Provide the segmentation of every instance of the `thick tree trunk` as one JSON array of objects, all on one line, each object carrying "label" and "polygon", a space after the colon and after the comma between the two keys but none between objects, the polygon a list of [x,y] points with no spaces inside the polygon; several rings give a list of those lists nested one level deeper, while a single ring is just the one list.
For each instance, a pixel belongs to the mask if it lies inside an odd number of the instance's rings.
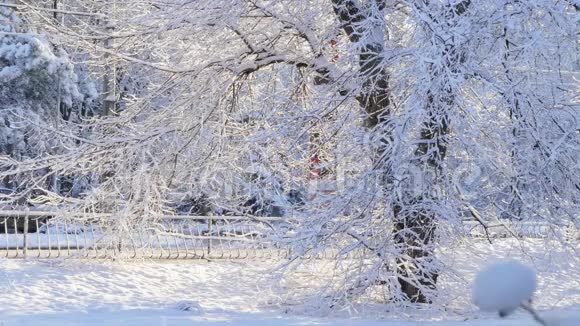
[{"label": "thick tree trunk", "polygon": [[[426,119],[421,129],[419,143],[415,153],[416,160],[415,164],[424,171],[423,185],[427,190],[417,196],[410,191],[405,194],[406,198],[401,198],[399,204],[394,205],[393,211],[395,218],[395,242],[399,249],[403,253],[402,258],[397,259],[397,271],[398,279],[401,290],[411,302],[422,303],[429,303],[430,299],[425,293],[435,289],[438,276],[438,269],[435,263],[435,233],[437,222],[437,214],[430,206],[440,200],[436,190],[442,180],[442,166],[447,153],[447,136],[449,132],[449,115],[456,104],[456,93],[452,84],[450,74],[458,74],[460,65],[465,61],[465,55],[452,38],[448,40],[433,38],[435,48],[441,49],[441,56],[439,66],[433,65],[430,69],[430,79],[433,86],[426,94]],[[465,13],[470,5],[471,0],[465,0],[448,7],[447,21],[438,21],[432,18],[434,24],[444,29],[453,28],[455,18]],[[429,16],[430,9],[426,0],[423,6],[417,7]]]},{"label": "thick tree trunk", "polygon": [[334,10],[341,23],[343,28],[351,43],[358,43],[360,47],[359,58],[360,73],[363,78],[363,85],[362,90],[356,97],[361,106],[367,112],[367,118],[364,125],[371,130],[382,122],[386,120],[389,114],[388,109],[390,102],[390,92],[388,84],[388,73],[384,67],[383,58],[385,30],[383,25],[379,25],[371,23],[362,24],[363,21],[378,18],[371,15],[380,15],[379,7],[371,8],[363,8],[361,4],[355,0],[333,0]]},{"label": "thick tree trunk", "polygon": [[[380,181],[384,189],[388,192],[392,185],[392,169],[388,165],[386,156],[392,136],[388,130],[376,128],[390,118],[389,106],[390,102],[389,76],[383,61],[385,27],[375,22],[383,19],[381,11],[384,1],[366,2],[364,4],[356,0],[333,0],[335,13],[351,43],[357,43],[360,50],[359,59],[360,73],[364,80],[362,89],[356,98],[368,115],[364,125],[372,131],[383,130],[375,154],[374,170],[382,174]],[[438,274],[437,269],[433,266],[436,219],[434,212],[428,207],[429,202],[435,199],[430,191],[418,197],[408,193],[392,206],[394,218],[394,238],[399,254],[396,260],[396,270],[401,291],[409,301],[419,303],[430,302],[425,290],[435,289]],[[439,87],[427,93],[427,118],[421,130],[419,144],[415,153],[417,166],[425,170],[425,175],[432,173],[436,183],[447,151],[446,136],[449,131],[447,114],[456,101],[444,71],[455,70],[463,58],[460,49],[456,49],[453,43],[436,45],[442,47],[442,62],[446,62],[446,69],[432,69],[431,78]],[[470,4],[470,0],[465,0],[449,7],[450,17],[462,15]],[[428,0],[417,8],[424,11],[429,15]],[[453,26],[448,22],[434,22],[443,26]],[[427,185],[434,191],[435,183]]]},{"label": "thick tree trunk", "polygon": [[[357,101],[367,114],[364,125],[371,132],[381,132],[378,138],[380,143],[374,146],[373,168],[377,173],[377,182],[387,193],[392,185],[392,168],[388,165],[386,152],[389,144],[392,140],[392,136],[386,128],[379,129],[379,127],[390,118],[389,107],[390,103],[389,76],[383,61],[384,41],[384,26],[369,23],[365,24],[364,20],[373,19],[372,15],[380,15],[380,7],[366,8],[357,0],[333,0],[335,13],[351,43],[357,43],[360,49],[359,58],[360,74],[363,80],[362,88],[356,96]],[[395,234],[400,234],[402,250],[407,250],[409,244],[403,234],[407,229],[408,225],[404,221],[395,224],[399,231],[395,230]],[[414,297],[418,289],[402,284],[401,289],[409,298]],[[373,26],[373,31],[366,30],[361,26]],[[384,261],[384,268],[388,269],[389,262]],[[404,265],[404,258],[396,262]],[[373,280],[377,283],[386,284],[381,280]],[[363,35],[372,37],[361,39]],[[410,271],[407,275],[411,275],[414,271]],[[416,253],[411,253],[412,257]]]},{"label": "thick tree trunk", "polygon": [[[435,290],[438,277],[438,271],[435,261],[435,245],[436,213],[428,207],[435,199],[430,192],[416,197],[409,193],[397,204],[393,208],[393,214],[395,219],[394,240],[401,255],[396,261],[398,280],[401,290],[408,300],[414,303],[431,303],[425,291]],[[425,185],[432,190],[438,181],[441,165],[446,155],[447,149],[445,138],[449,131],[447,117],[443,110],[438,110],[433,96],[428,93],[428,119],[421,130],[419,144],[416,150],[417,163],[425,170],[433,174],[432,184]],[[450,106],[454,101],[453,94],[448,94],[443,97],[444,105]],[[430,182],[430,180],[423,180],[423,182]]]},{"label": "thick tree trunk", "polygon": [[399,251],[403,254],[396,259],[398,281],[401,291],[411,303],[426,303],[430,302],[429,298],[424,292],[426,289],[435,290],[438,274],[436,270],[429,266],[433,260],[433,254],[432,250],[435,238],[435,225],[434,220],[429,211],[419,207],[415,210],[412,205],[404,207],[399,206],[395,206],[393,210],[396,217],[396,221],[394,227],[394,239]]}]

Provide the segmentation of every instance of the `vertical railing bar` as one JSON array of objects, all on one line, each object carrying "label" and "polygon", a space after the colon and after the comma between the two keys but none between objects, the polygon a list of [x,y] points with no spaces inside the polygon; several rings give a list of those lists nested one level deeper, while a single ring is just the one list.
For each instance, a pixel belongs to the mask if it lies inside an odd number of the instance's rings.
[{"label": "vertical railing bar", "polygon": [[103,232],[108,238],[108,243],[105,250],[105,256],[102,258],[112,258],[114,261],[117,257],[118,253],[117,247],[120,245],[118,241],[119,240],[118,235],[119,231],[115,225],[120,222],[113,221],[113,218],[111,218],[106,225],[106,227],[102,228]]},{"label": "vertical railing bar", "polygon": [[247,225],[248,233],[255,244],[254,248],[254,257],[258,259],[263,259],[264,252],[263,248],[263,244],[257,233],[252,230],[249,225]]},{"label": "vertical railing bar", "polygon": [[231,232],[228,232],[228,236],[226,237],[225,238],[225,246],[229,252],[229,258],[227,259],[238,259],[240,255],[237,255],[237,252],[236,247],[238,247],[237,242],[240,237],[239,232],[240,223],[236,221],[232,221],[230,227]]},{"label": "vertical railing bar", "polygon": [[89,246],[87,240],[87,233],[90,231],[87,229],[91,224],[92,226],[93,219],[89,217],[84,219],[85,221],[83,228],[83,237],[84,246],[82,247],[83,257],[85,258],[89,258],[90,254]]},{"label": "vertical railing bar", "polygon": [[[182,221],[178,225],[178,231],[181,236],[179,239],[181,248],[182,248],[184,257],[186,260],[188,255],[188,251],[187,244],[188,236],[186,233],[185,235],[184,224],[186,222]],[[179,257],[181,257],[181,252],[180,255]]]},{"label": "vertical railing bar", "polygon": [[[236,254],[236,259],[240,259],[241,257],[241,252],[240,250],[241,246],[236,241],[232,241],[231,244],[233,247],[232,252],[233,250]],[[235,232],[236,239],[239,237],[243,238],[244,237],[243,228],[243,223],[242,225],[238,224],[237,228],[235,227],[236,234]],[[238,235],[238,228],[240,229]]]},{"label": "vertical railing bar", "polygon": [[[103,244],[104,249],[100,249],[102,259],[103,258],[115,258],[115,246],[114,239],[110,233],[110,229],[112,229],[111,225],[113,222],[113,216],[111,216],[108,221],[106,220],[100,221],[100,225],[101,239],[105,240]],[[110,252],[112,249],[113,253],[111,255]]]},{"label": "vertical railing bar", "polygon": [[191,235],[191,248],[193,256],[196,259],[204,255],[203,254],[202,252],[201,256],[198,254],[197,241],[196,237],[198,236],[197,226],[197,222],[195,221],[188,221],[187,227],[190,235]]},{"label": "vertical railing bar", "polygon": [[36,257],[41,257],[41,249],[42,251],[41,244],[41,236],[39,220],[37,218],[36,222],[37,226],[37,237],[36,235],[37,243],[37,247],[36,245],[38,252],[38,256]]},{"label": "vertical railing bar", "polygon": [[[248,239],[248,233],[245,231],[246,225],[241,223],[240,228],[240,234],[242,241],[245,241],[244,238],[249,240],[245,246],[239,243],[236,243],[237,246],[240,253],[240,257],[245,259],[249,257],[250,256],[250,252],[255,245],[256,244],[252,241],[251,237]],[[243,258],[241,255],[242,252],[244,254]]]},{"label": "vertical railing bar", "polygon": [[6,237],[6,253],[5,255],[7,259],[9,256],[10,247],[9,242],[9,237],[7,225],[8,225],[8,218],[6,217],[4,217],[4,227],[5,231],[4,233]]},{"label": "vertical railing bar", "polygon": [[160,254],[159,259],[162,259],[163,257],[163,250],[160,237],[159,236],[159,231],[156,231],[156,237],[158,245],[159,251],[160,249]]},{"label": "vertical railing bar", "polygon": [[15,240],[16,246],[15,257],[18,257],[19,255],[20,247],[19,245],[17,221],[18,218],[17,217],[13,219],[14,223],[15,237],[16,242]]},{"label": "vertical railing bar", "polygon": [[40,235],[40,231],[39,218],[37,218],[35,219],[36,231],[37,245],[36,247],[38,248],[36,257],[39,258],[40,258],[41,253],[40,248],[40,238],[39,240]]},{"label": "vertical railing bar", "polygon": [[176,225],[174,220],[171,220],[171,232],[173,240],[173,245],[174,243],[175,247],[172,247],[176,253],[176,255],[174,259],[178,259],[180,254],[180,249],[178,244],[177,241],[178,236],[177,235]]},{"label": "vertical railing bar", "polygon": [[84,225],[80,226],[79,225],[79,229],[75,232],[74,242],[75,241],[74,245],[76,248],[76,255],[80,255],[80,248],[79,241],[80,236],[79,232],[83,232],[83,238],[85,233],[85,229]]},{"label": "vertical railing bar", "polygon": [[208,233],[209,237],[208,240],[208,257],[211,257],[212,245],[212,238],[211,240],[212,232],[212,227],[213,221],[211,217],[208,217],[208,222],[207,220],[208,226]]},{"label": "vertical railing bar", "polygon": [[[68,224],[65,220],[64,227],[65,225],[65,235],[67,250],[67,255],[69,256],[71,255],[70,246],[69,232],[68,228]],[[76,231],[75,229],[75,233],[76,235]]]},{"label": "vertical railing bar", "polygon": [[15,255],[14,257],[18,257],[20,249],[19,241],[18,236],[18,222],[17,224],[18,217],[17,217],[13,219],[14,223],[14,243],[16,244],[16,248]]},{"label": "vertical railing bar", "polygon": [[223,259],[224,257],[225,251],[224,253],[223,238],[221,234],[222,234],[224,229],[227,231],[227,230],[228,229],[223,227],[225,226],[227,227],[227,221],[224,221],[222,225],[221,224],[222,229],[220,231],[220,225],[218,224],[216,224],[216,231],[217,231],[216,235],[218,238],[219,247],[220,251],[220,259]]},{"label": "vertical railing bar", "polygon": [[153,232],[151,227],[148,227],[146,230],[145,234],[144,232],[145,242],[145,246],[147,249],[148,254],[147,258],[152,259],[153,259],[154,255],[154,254],[153,250],[151,246],[151,242],[152,232]]},{"label": "vertical railing bar", "polygon": [[188,226],[188,230],[191,236],[193,255],[194,258],[197,258],[196,239],[194,238],[198,235],[192,231],[191,228],[191,223],[188,223],[187,226]]},{"label": "vertical railing bar", "polygon": [[197,230],[197,234],[195,234],[199,237],[196,242],[200,243],[198,244],[196,244],[196,249],[198,245],[201,252],[201,258],[203,259],[207,257],[206,246],[204,243],[203,236],[203,231],[201,222],[196,224]]},{"label": "vertical railing bar", "polygon": [[239,249],[239,245],[236,245],[236,241],[240,236],[238,233],[238,229],[239,223],[232,223],[232,235],[228,241],[227,244],[229,249],[230,255],[229,259],[238,259],[240,258],[239,251],[235,250],[237,246]]},{"label": "vertical railing bar", "polygon": [[[186,260],[189,256],[189,252],[187,243],[188,241],[187,237],[184,237],[184,241],[183,242],[185,250],[185,258]],[[184,229],[186,224],[184,224],[189,222],[183,221],[181,225],[181,232],[182,234],[187,236],[191,236],[190,234],[186,234]]]},{"label": "vertical railing bar", "polygon": [[[228,235],[224,235],[224,233],[227,234],[227,221],[225,221],[221,222],[226,224],[218,224],[218,222],[216,219],[214,227],[217,239],[219,254],[219,259],[223,259],[225,255],[225,252],[223,242],[223,238],[227,236]],[[215,247],[214,250],[215,252]]]},{"label": "vertical railing bar", "polygon": [[[238,237],[236,226],[237,223],[232,223],[232,236],[227,242],[229,254],[229,259],[234,259],[233,256],[235,249],[232,245],[233,241]],[[235,258],[239,258],[239,254],[238,252],[238,257]]]},{"label": "vertical railing bar", "polygon": [[[178,259],[181,257],[182,253],[179,244],[184,242],[186,239],[182,231],[182,223],[178,223],[180,224],[176,224],[176,232],[182,236],[180,237],[176,237],[176,242],[178,255],[176,259]],[[178,221],[174,222],[177,223],[177,222]],[[179,242],[178,244],[178,239],[179,241]]]},{"label": "vertical railing bar", "polygon": [[48,222],[47,223],[47,231],[46,233],[47,237],[48,249],[48,253],[47,258],[53,257],[52,256],[52,245],[50,231],[51,228]]},{"label": "vertical railing bar", "polygon": [[144,258],[145,254],[144,253],[144,245],[142,233],[143,233],[143,228],[139,228],[137,231],[137,244],[135,248],[135,254],[136,254],[135,258]]},{"label": "vertical railing bar", "polygon": [[140,251],[144,252],[142,256],[145,257],[145,247],[146,245],[143,240],[142,229],[138,230],[138,234],[140,242]]},{"label": "vertical railing bar", "polygon": [[243,238],[248,239],[248,245],[247,245],[243,248],[245,253],[245,258],[249,258],[249,257],[253,258],[255,257],[257,252],[256,249],[257,244],[251,233],[250,231],[249,233],[249,226],[246,224],[242,224],[241,229],[242,235],[243,233]]},{"label": "vertical railing bar", "polygon": [[129,258],[134,259],[137,257],[137,251],[135,243],[134,236],[133,232],[132,231],[129,235],[130,241],[132,248],[131,248],[133,252],[133,256]]},{"label": "vertical railing bar", "polygon": [[24,259],[26,259],[28,255],[28,239],[27,235],[28,231],[28,221],[29,217],[27,212],[24,217],[23,234],[23,253]]},{"label": "vertical railing bar", "polygon": [[101,227],[101,237],[106,237],[104,249],[100,251],[101,253],[101,258],[109,259],[110,258],[116,258],[116,244],[117,246],[116,240],[114,226],[113,216],[112,214],[108,221],[103,221]]},{"label": "vertical railing bar", "polygon": [[[180,248],[177,239],[178,239],[177,234],[173,237],[175,245],[176,245],[176,250],[177,254],[175,258],[175,259],[179,259],[180,255]],[[171,225],[171,229],[174,231],[172,233],[177,233],[177,231],[175,221],[173,221]]]},{"label": "vertical railing bar", "polygon": [[98,245],[95,239],[94,226],[93,224],[90,225],[91,229],[91,245],[93,249],[95,254],[95,258],[98,258],[98,249],[97,247]]},{"label": "vertical railing bar", "polygon": [[258,248],[255,250],[257,250],[256,257],[263,260],[268,254],[268,252],[265,240],[260,230],[259,225],[247,225],[248,230],[248,234],[250,234],[250,238],[255,242],[255,244],[254,248]]},{"label": "vertical railing bar", "polygon": [[264,233],[260,231],[260,230],[259,226],[256,231],[257,234],[259,232],[260,239],[263,244],[264,249],[265,247],[265,252],[267,255],[267,259],[272,259],[274,256],[274,249],[270,241],[271,240],[264,238],[266,237]]},{"label": "vertical railing bar", "polygon": [[155,254],[152,247],[152,243],[151,239],[153,230],[152,232],[151,228],[147,234],[147,244],[149,248],[150,256],[148,257],[152,260]]},{"label": "vertical railing bar", "polygon": [[[164,229],[164,236],[160,238],[160,241],[164,239],[165,247],[167,250],[168,254],[166,259],[170,259],[172,254],[171,247],[168,240],[168,236],[166,234],[171,232],[167,232],[167,228],[164,226],[163,225]],[[164,245],[159,244],[162,246]]]},{"label": "vertical railing bar", "polygon": [[56,229],[56,233],[57,251],[57,258],[61,256],[61,251],[59,231],[59,227],[58,226],[54,229]]},{"label": "vertical railing bar", "polygon": [[274,247],[270,241],[270,239],[265,240],[266,235],[263,233],[259,233],[261,234],[261,238],[265,246],[269,247],[267,249],[269,255],[268,259],[273,259],[275,256]]},{"label": "vertical railing bar", "polygon": [[[87,225],[84,225],[83,228],[83,232],[82,237],[84,244],[82,251],[83,249],[83,256],[87,256],[85,257],[88,258],[88,251],[87,246],[88,248],[87,239]],[[80,247],[78,239],[78,236],[77,239],[77,248],[79,251],[80,253]],[[87,222],[90,226],[90,221],[88,221]]]},{"label": "vertical railing bar", "polygon": [[157,233],[156,235],[157,230],[151,229],[150,229],[148,233],[148,245],[151,254],[150,257],[152,259],[154,258],[156,254],[153,247],[153,241],[156,241],[154,240],[156,239],[152,240],[153,236],[157,237]]},{"label": "vertical railing bar", "polygon": [[221,258],[227,258],[225,257],[231,258],[231,252],[229,252],[227,244],[229,240],[231,237],[231,226],[229,221],[226,220],[222,222],[221,226],[221,230],[218,229],[218,233],[220,249],[222,253]]},{"label": "vertical railing bar", "polygon": [[[249,237],[249,244],[251,245],[246,246],[245,250],[246,254],[245,258],[252,258],[256,257],[257,253],[256,248],[257,244],[247,224],[242,225],[242,231],[245,239]],[[245,226],[246,230],[243,229]]]},{"label": "vertical railing bar", "polygon": [[[245,248],[238,243],[236,243],[238,253],[238,257],[239,257],[242,259],[244,259],[248,257],[248,254],[247,249],[252,247],[254,244],[250,241],[245,247]],[[246,237],[246,233],[244,231],[244,226],[243,223],[240,227],[240,235],[243,239],[244,238]]]}]

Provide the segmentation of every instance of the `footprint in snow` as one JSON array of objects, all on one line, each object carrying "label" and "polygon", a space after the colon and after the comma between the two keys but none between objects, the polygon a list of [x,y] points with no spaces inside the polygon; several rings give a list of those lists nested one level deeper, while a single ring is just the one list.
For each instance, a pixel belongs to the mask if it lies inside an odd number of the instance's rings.
[{"label": "footprint in snow", "polygon": [[185,301],[180,301],[173,305],[173,308],[182,311],[195,312],[199,313],[203,310],[201,306],[197,303],[192,301],[183,300]]}]

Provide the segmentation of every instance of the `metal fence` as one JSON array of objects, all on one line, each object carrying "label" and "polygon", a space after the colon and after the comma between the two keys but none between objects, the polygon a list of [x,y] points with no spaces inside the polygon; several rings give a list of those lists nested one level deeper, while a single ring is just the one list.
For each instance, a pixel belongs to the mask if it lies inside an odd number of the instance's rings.
[{"label": "metal fence", "polygon": [[[274,241],[271,234],[287,221],[282,218],[270,217],[212,216],[162,216],[153,223],[132,227],[126,233],[115,229],[115,224],[106,222],[111,220],[111,216],[104,214],[69,215],[65,213],[30,211],[0,211],[0,257],[13,258],[33,257],[38,258],[76,257],[87,258],[151,259],[278,259],[290,257],[290,250],[282,247]],[[484,228],[482,224],[474,221],[465,221],[463,234],[468,236],[497,238],[510,237],[543,238],[556,233],[569,240],[577,241],[579,234],[575,227],[559,227],[541,222],[510,223],[504,222],[489,224]],[[341,248],[337,248],[314,254],[323,258],[339,252]]]},{"label": "metal fence", "polygon": [[107,223],[106,215],[98,216],[89,214],[84,217],[66,218],[55,218],[56,212],[18,211],[0,211],[0,257],[14,258],[25,257],[46,258],[69,257],[138,259],[240,259],[253,258],[262,259],[286,257],[289,253],[272,242],[269,236],[275,224],[282,222],[280,218],[261,218],[221,216],[162,216],[157,222],[134,228],[126,232],[114,230],[115,225]]},{"label": "metal fence", "polygon": [[577,240],[580,235],[573,224],[565,225],[556,225],[540,221],[500,221],[488,223],[484,225],[476,221],[463,221],[464,230],[468,236],[475,237],[506,238],[510,237],[523,238],[545,238],[554,235],[570,241]]}]

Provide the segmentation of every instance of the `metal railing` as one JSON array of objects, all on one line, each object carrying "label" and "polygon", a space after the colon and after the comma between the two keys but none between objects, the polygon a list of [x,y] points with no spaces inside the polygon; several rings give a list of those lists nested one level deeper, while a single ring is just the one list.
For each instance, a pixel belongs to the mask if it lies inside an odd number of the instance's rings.
[{"label": "metal railing", "polygon": [[[282,218],[272,217],[217,216],[162,216],[147,224],[135,226],[126,231],[119,230],[109,214],[72,214],[63,212],[0,210],[0,257],[13,258],[47,258],[70,257],[93,258],[146,259],[275,259],[288,258],[291,254],[290,249],[281,246],[273,240],[272,236],[280,225],[289,221]],[[504,222],[490,223],[485,226],[475,221],[463,221],[464,234],[471,237],[488,237],[493,238],[512,237],[543,238],[556,233],[569,240],[577,241],[580,234],[573,226],[559,227],[543,222]],[[323,252],[312,253],[316,257],[327,258],[340,253],[342,248],[328,248]],[[365,255],[364,250],[353,250],[352,254],[356,256]]]},{"label": "metal railing", "polygon": [[573,223],[562,225],[551,224],[547,222],[539,221],[504,221],[490,222],[484,225],[476,221],[463,221],[463,225],[467,235],[471,237],[488,238],[551,238],[556,237],[570,243],[577,243],[580,239],[580,233],[577,228]]},{"label": "metal railing", "polygon": [[91,214],[63,218],[56,212],[20,211],[0,211],[0,257],[13,258],[27,257],[42,258],[75,257],[91,258],[154,259],[241,259],[250,258],[265,259],[286,257],[289,253],[272,242],[268,236],[273,229],[273,223],[279,223],[283,219],[266,217],[260,218],[237,216],[162,216],[153,223],[133,228],[125,232],[117,230],[115,224],[110,223],[109,215],[103,214],[98,215]]}]

